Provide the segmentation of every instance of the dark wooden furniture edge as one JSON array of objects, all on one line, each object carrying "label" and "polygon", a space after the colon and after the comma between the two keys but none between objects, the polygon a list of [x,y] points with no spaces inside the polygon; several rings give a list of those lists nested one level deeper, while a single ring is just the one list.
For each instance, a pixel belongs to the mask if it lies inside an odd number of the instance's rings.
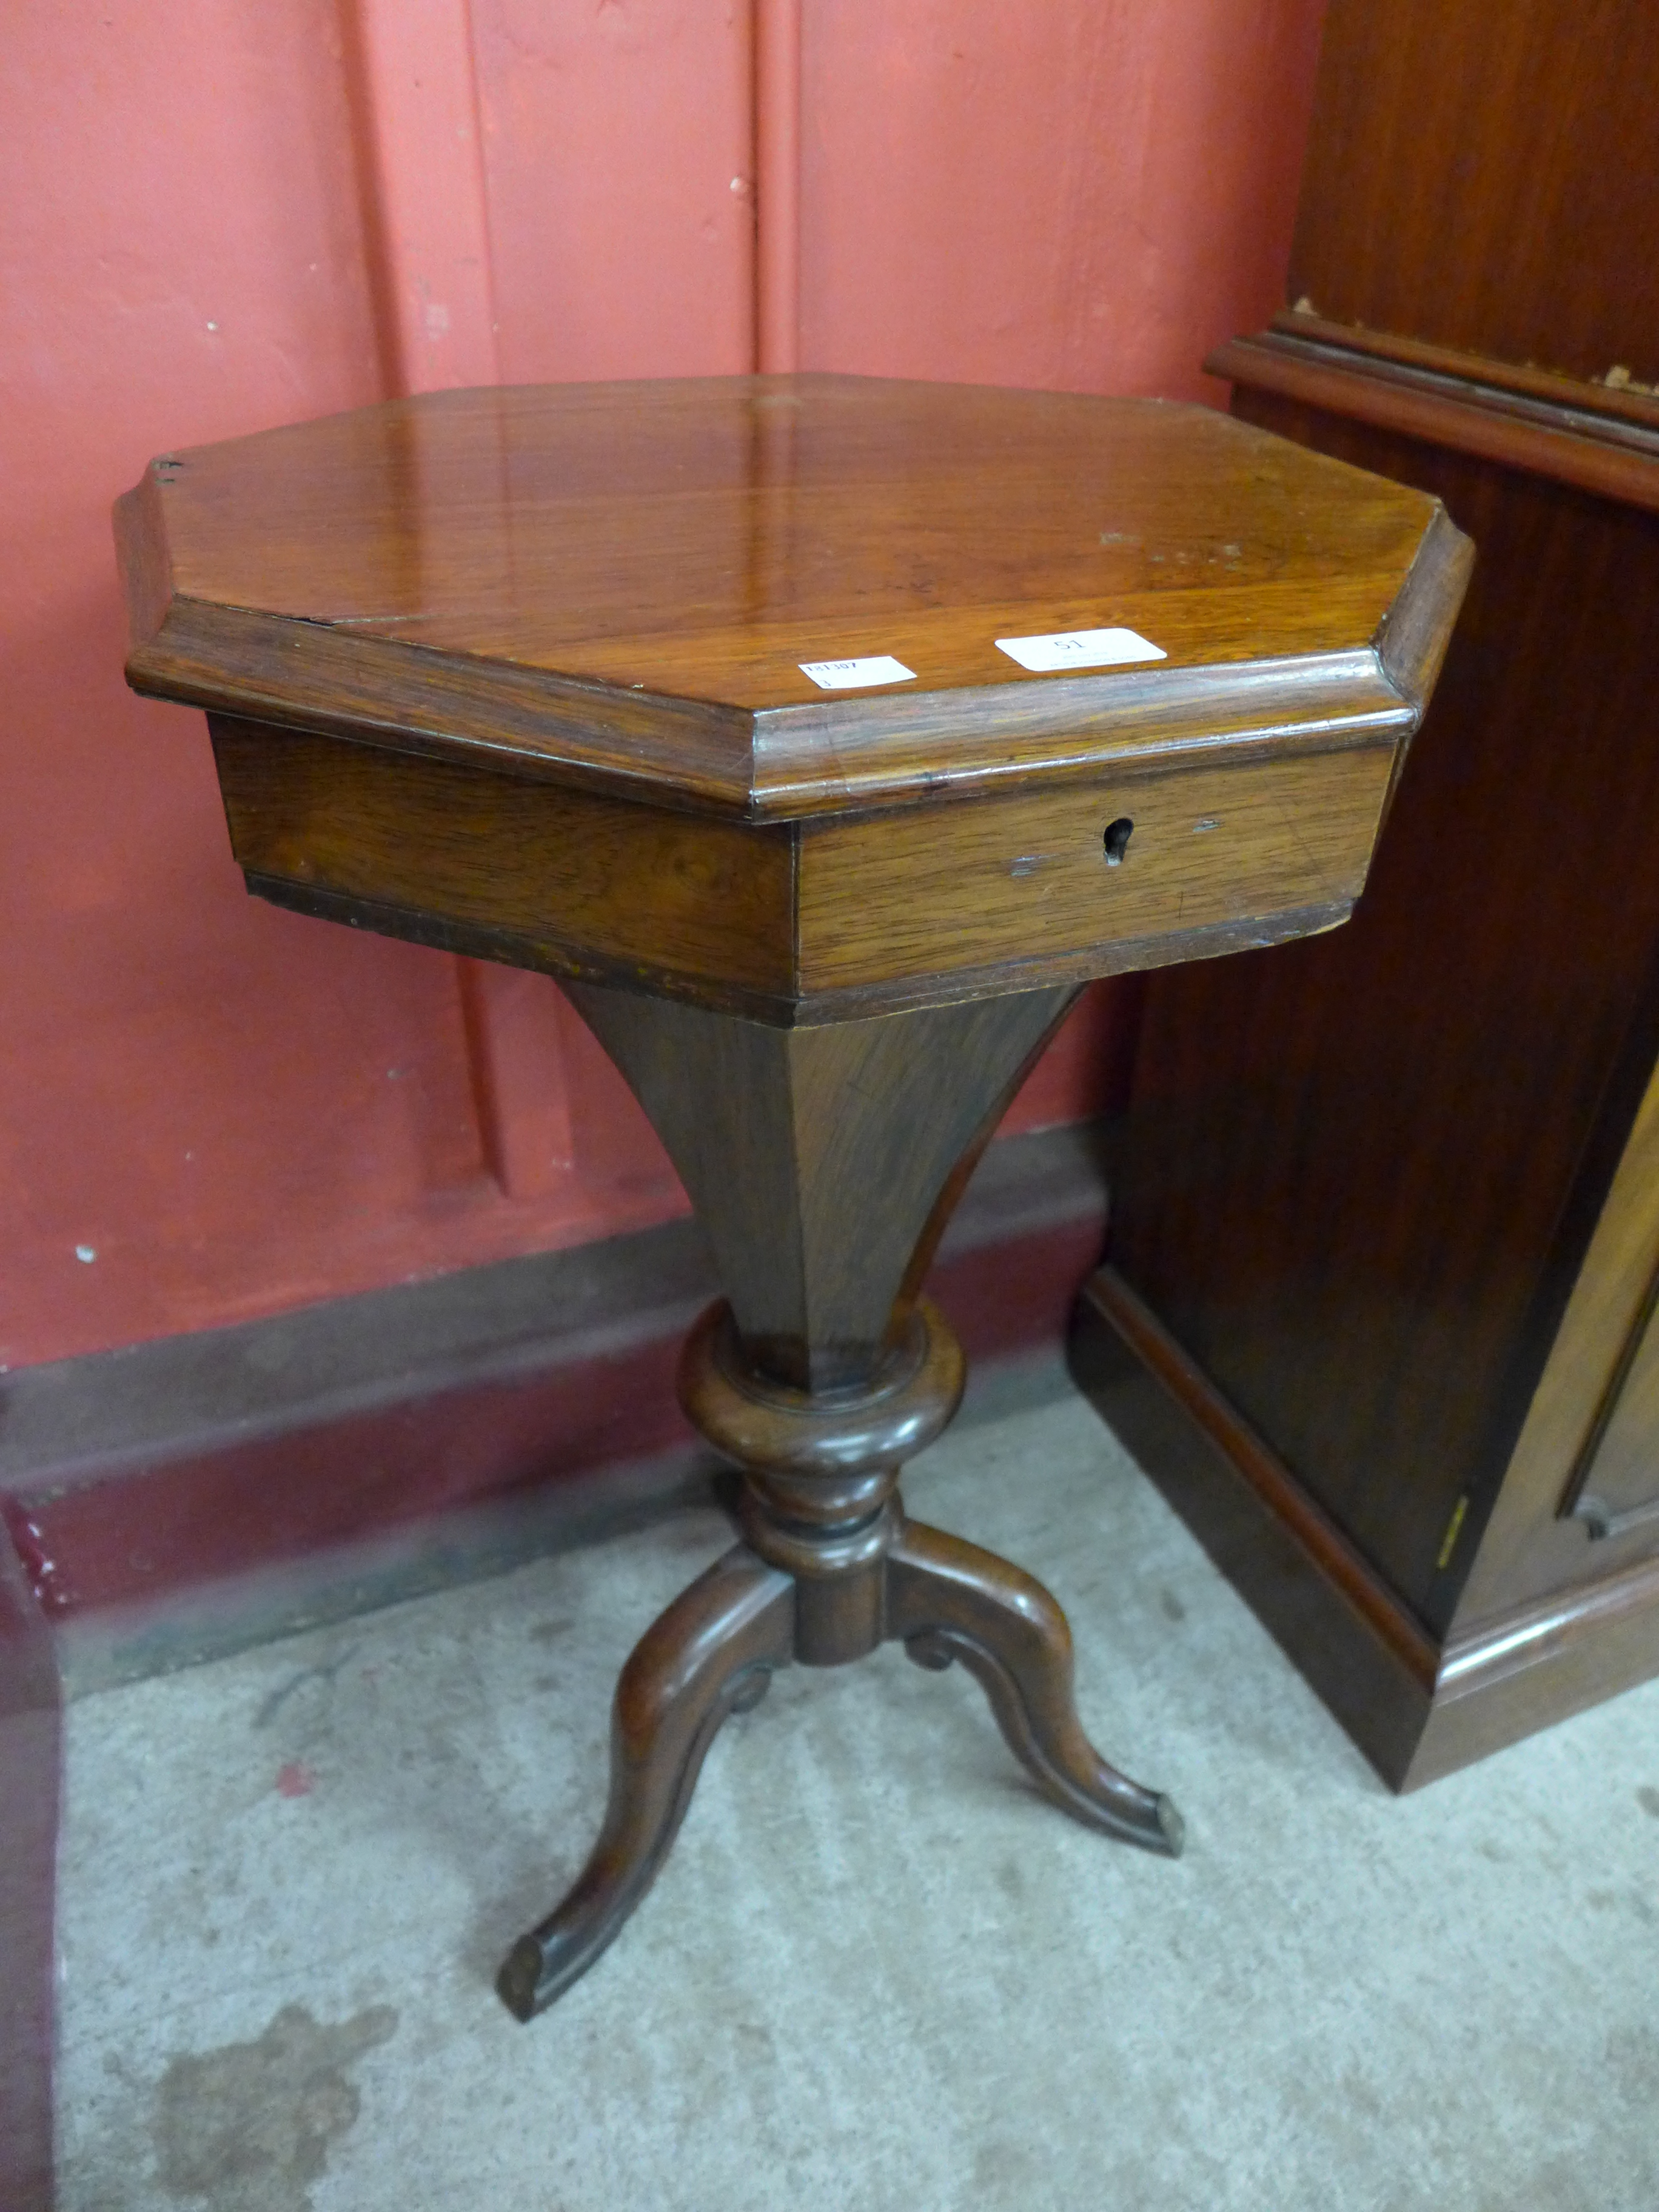
[{"label": "dark wooden furniture edge", "polygon": [[[15,1370],[0,1382],[0,1505],[47,1619],[86,1638],[64,1647],[77,1690],[178,1664],[315,1617],[319,1598],[348,1612],[610,1530],[708,1492],[712,1461],[678,1410],[673,1382],[685,1328],[715,1287],[702,1231],[684,1218],[647,1231],[316,1305],[276,1317]],[[1084,1125],[1007,1139],[989,1148],[943,1243],[931,1286],[977,1360],[995,1364],[1060,1347],[1077,1285],[1098,1254],[1106,1205],[1098,1133]],[[230,1591],[204,1611],[191,1592]],[[260,1618],[242,1635],[238,1613],[252,1605]]]},{"label": "dark wooden furniture edge", "polygon": [[1533,1605],[1477,1623],[1449,1638],[1441,1661],[1433,1708],[1404,1787],[1415,1787],[1474,1762],[1496,1749],[1659,1674],[1659,1559],[1648,1559],[1599,1581],[1563,1591]]},{"label": "dark wooden furniture edge", "polygon": [[61,1690],[52,1638],[4,1527],[0,1525],[0,2203],[10,2212],[49,2212],[52,2203],[55,1856],[62,1776]]},{"label": "dark wooden furniture edge", "polygon": [[1070,1346],[1074,1379],[1385,1779],[1399,1787],[1430,1705],[1437,1654],[1427,1632],[1405,1611],[1317,1506],[1112,1267],[1091,1274],[1079,1298]]},{"label": "dark wooden furniture edge", "polygon": [[1659,1672],[1659,1559],[1459,1631],[1443,1646],[1372,1569],[1117,1272],[1107,1265],[1091,1276],[1079,1300],[1070,1340],[1073,1375],[1086,1394],[1305,1678],[1393,1788],[1413,1790]]},{"label": "dark wooden furniture edge", "polygon": [[[858,702],[829,746],[817,708],[749,711],[641,695],[635,720],[616,694],[568,678],[377,637],[371,644],[325,625],[176,599],[155,633],[133,646],[126,680],[139,693],[216,712],[506,769],[510,772],[758,822],[1028,785],[1095,775],[1105,768],[1155,770],[1202,751],[1218,761],[1331,747],[1337,742],[1391,743],[1409,726],[1413,703],[1400,697],[1371,651],[1321,653],[1294,660],[1040,680],[976,690]],[[963,761],[963,745],[983,739],[981,758]],[[951,699],[972,699],[971,716],[948,709]]]},{"label": "dark wooden furniture edge", "polygon": [[1460,608],[1476,558],[1474,542],[1460,532],[1443,507],[1437,507],[1403,588],[1381,628],[1376,642],[1379,660],[1390,682],[1420,715],[1432,693],[1450,642],[1453,625],[1445,619],[1446,608]]},{"label": "dark wooden furniture edge", "polygon": [[1659,425],[1634,418],[1627,409],[1605,406],[1601,387],[1571,385],[1572,400],[1513,389],[1484,375],[1485,362],[1459,374],[1339,342],[1279,329],[1227,342],[1208,356],[1204,366],[1211,374],[1401,434],[1491,460],[1644,509],[1659,511]]},{"label": "dark wooden furniture edge", "polygon": [[[1419,720],[1434,690],[1450,642],[1451,627],[1442,618],[1444,606],[1461,607],[1477,556],[1473,541],[1457,529],[1443,508],[1437,507],[1401,593],[1383,623],[1376,641],[1379,658],[1391,681],[1413,704]],[[1378,828],[1379,837],[1385,829],[1410,750],[1409,742],[1397,750]]]},{"label": "dark wooden furniture edge", "polygon": [[1353,902],[1348,899],[1145,939],[1121,939],[1064,956],[1034,958],[860,987],[812,993],[796,1000],[692,974],[621,963],[579,946],[444,918],[253,872],[245,872],[248,891],[286,909],[455,953],[719,1009],[776,1027],[803,1027],[919,1007],[972,1001],[994,985],[1004,991],[1035,989],[1054,983],[1080,982],[1189,960],[1264,947],[1338,927],[1350,916]]},{"label": "dark wooden furniture edge", "polygon": [[[231,715],[419,752],[746,820],[774,820],[1091,776],[1103,769],[1152,771],[1203,753],[1218,763],[1352,744],[1391,744],[1414,727],[1419,702],[1401,692],[1375,648],[1329,652],[1273,661],[1025,679],[993,687],[873,695],[838,703],[833,726],[817,704],[755,710],[616,690],[536,670],[252,610],[221,607],[173,593],[149,479],[116,503],[114,534],[133,625],[126,680],[139,693]],[[1425,581],[1413,568],[1402,598]]]},{"label": "dark wooden furniture edge", "polygon": [[1300,308],[1286,308],[1273,314],[1269,327],[1276,334],[1335,346],[1379,361],[1423,369],[1498,391],[1547,400],[1572,410],[1591,409],[1599,419],[1623,419],[1659,433],[1659,393],[1636,385],[1594,380],[1390,333],[1336,322]]}]

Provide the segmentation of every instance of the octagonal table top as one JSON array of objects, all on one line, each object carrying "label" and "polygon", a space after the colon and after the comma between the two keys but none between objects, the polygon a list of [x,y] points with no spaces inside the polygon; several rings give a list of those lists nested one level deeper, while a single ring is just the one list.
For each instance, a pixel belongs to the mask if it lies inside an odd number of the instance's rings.
[{"label": "octagonal table top", "polygon": [[1097,775],[1103,768],[1401,740],[1432,683],[1466,574],[1468,546],[1432,500],[1202,408],[1148,401],[816,374],[464,391],[423,396],[162,456],[117,508],[132,631],[128,679],[140,690],[230,714],[757,822]]}]

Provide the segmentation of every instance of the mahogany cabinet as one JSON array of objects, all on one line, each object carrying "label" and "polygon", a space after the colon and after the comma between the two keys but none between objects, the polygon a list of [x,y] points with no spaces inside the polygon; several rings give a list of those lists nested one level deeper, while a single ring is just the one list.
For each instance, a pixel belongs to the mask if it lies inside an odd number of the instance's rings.
[{"label": "mahogany cabinet", "polygon": [[1474,578],[1435,702],[1401,777],[1367,892],[1346,927],[1266,957],[1249,952],[1152,976],[1115,1174],[1108,1261],[1086,1291],[1076,1338],[1079,1376],[1291,1656],[1392,1784],[1412,1787],[1659,1670],[1659,172],[1643,152],[1659,62],[1659,17],[1650,9],[1522,0],[1496,38],[1480,0],[1334,0],[1328,20],[1285,313],[1212,358],[1240,417],[1438,495],[1478,547]]}]

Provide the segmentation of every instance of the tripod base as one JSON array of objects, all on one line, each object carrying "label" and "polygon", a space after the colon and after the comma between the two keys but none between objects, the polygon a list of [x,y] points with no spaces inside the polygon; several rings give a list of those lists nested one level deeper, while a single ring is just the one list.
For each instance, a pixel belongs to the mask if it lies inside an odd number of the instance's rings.
[{"label": "tripod base", "polygon": [[[840,1664],[885,1639],[901,1639],[916,1663],[938,1671],[959,1660],[983,1686],[1008,1746],[1044,1794],[1062,1809],[1109,1835],[1172,1857],[1181,1851],[1183,1824],[1169,1798],[1135,1784],[1100,1757],[1084,1735],[1074,1708],[1071,1636],[1062,1611],[1046,1589],[1015,1565],[959,1538],[904,1518],[891,1466],[860,1479],[881,1492],[874,1511],[816,1530],[797,1521],[772,1522],[766,1474],[753,1474],[744,1519],[752,1533],[689,1587],[652,1626],[623,1669],[613,1709],[611,1790],[604,1826],[586,1866],[560,1906],[512,1948],[496,1984],[510,2011],[528,2021],[593,1965],[645,1894],[672,1844],[708,1747],[726,1716],[757,1705],[775,1669],[792,1663]],[[885,1451],[888,1439],[872,1433],[872,1402],[881,1400],[878,1429],[937,1429],[950,1417],[960,1385],[960,1357],[942,1322],[924,1307],[919,1316],[923,1344],[907,1377],[831,1414],[801,1400],[794,1416],[816,1429],[820,1458],[829,1422],[844,1443],[857,1429],[864,1455]],[[715,1374],[726,1315],[715,1308],[688,1346],[687,1365],[704,1384]],[[736,1395],[750,1449],[765,1449],[757,1430],[794,1395],[757,1388]],[[773,1461],[793,1455],[796,1484],[825,1480],[799,1472],[806,1439],[772,1446]],[[705,1393],[697,1410],[711,1430],[720,1427]]]},{"label": "tripod base", "polygon": [[709,1744],[727,1714],[756,1702],[775,1668],[848,1664],[894,1638],[930,1669],[960,1661],[981,1681],[1011,1748],[1049,1799],[1102,1832],[1173,1856],[1182,1826],[1168,1800],[1136,1785],[1100,1759],[1080,1729],[1073,1700],[1071,1638],[1061,1610],[1038,1583],[988,1552],[905,1519],[896,1489],[901,1467],[944,1431],[964,1382],[961,1347],[919,1289],[952,1206],[1020,1079],[1066,1011],[1069,985],[828,1024],[775,1029],[694,1006],[573,983],[568,994],[646,1107],[704,1222],[728,1296],[692,1328],[680,1362],[679,1401],[695,1429],[743,1474],[738,1546],[685,1591],[647,1632],[623,1668],[615,1700],[610,1799],[598,1844],[566,1900],[513,1948],[497,1984],[510,2009],[528,2021],[592,1965],[643,1896],[670,1848]]}]

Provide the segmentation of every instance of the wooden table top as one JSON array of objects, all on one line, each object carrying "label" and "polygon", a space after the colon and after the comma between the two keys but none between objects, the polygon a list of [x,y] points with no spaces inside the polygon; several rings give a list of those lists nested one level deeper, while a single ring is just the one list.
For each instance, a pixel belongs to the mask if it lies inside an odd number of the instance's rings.
[{"label": "wooden table top", "polygon": [[[236,715],[755,820],[784,819],[1158,765],[1201,750],[1212,761],[1342,743],[1395,744],[1413,726],[1449,629],[1468,550],[1432,501],[1200,407],[976,387],[810,375],[459,392],[424,396],[162,457],[116,513],[134,635],[127,675],[138,690]],[[998,641],[1130,632],[1129,662],[1030,670]],[[908,675],[825,690],[803,665],[891,659]]]}]

